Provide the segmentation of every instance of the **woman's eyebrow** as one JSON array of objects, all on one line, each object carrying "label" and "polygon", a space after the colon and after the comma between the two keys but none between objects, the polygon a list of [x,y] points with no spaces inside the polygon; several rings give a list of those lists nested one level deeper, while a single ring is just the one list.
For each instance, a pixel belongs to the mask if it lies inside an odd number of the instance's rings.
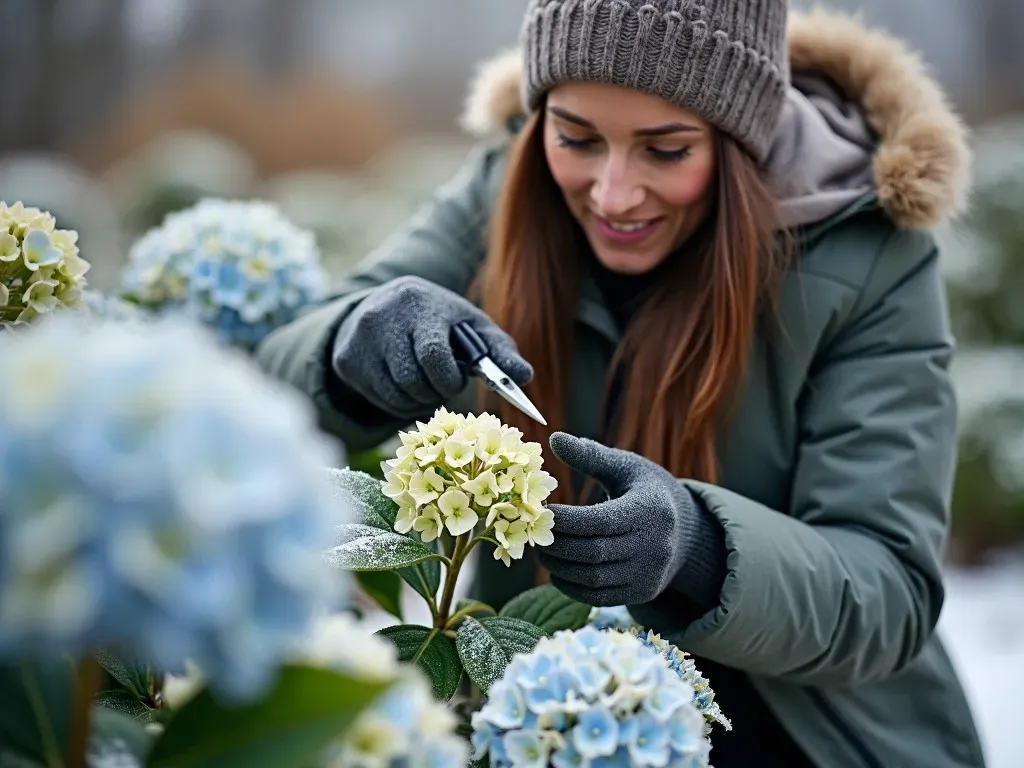
[{"label": "woman's eyebrow", "polygon": [[[674,122],[658,126],[634,130],[634,135],[644,137],[664,136],[684,132],[700,132],[700,127],[679,122]],[[548,108],[549,112],[563,120],[591,130],[596,130],[596,126],[590,121],[563,108],[553,106]]]}]

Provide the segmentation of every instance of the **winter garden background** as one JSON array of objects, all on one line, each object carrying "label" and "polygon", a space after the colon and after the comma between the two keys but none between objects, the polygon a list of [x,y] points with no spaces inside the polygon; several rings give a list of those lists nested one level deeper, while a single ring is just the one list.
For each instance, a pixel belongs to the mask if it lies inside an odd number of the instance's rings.
[{"label": "winter garden background", "polygon": [[[177,326],[150,329],[184,357],[213,368],[209,401],[161,399],[148,424],[175,425],[133,467],[165,467],[134,492],[153,501],[180,476],[199,472],[203,452],[229,454],[259,440],[279,447],[246,455],[245,462],[277,468],[247,492],[289,500],[288,516],[217,520],[220,537],[244,530],[255,552],[268,535],[301,549],[318,525],[365,525],[366,520],[336,518],[351,504],[327,503],[288,484],[283,468],[346,464],[379,475],[378,460],[395,456],[398,443],[383,446],[381,455],[348,456],[340,444],[312,440],[299,403],[283,404],[277,417],[243,429],[247,415],[278,399],[239,361],[268,328],[318,296],[452,174],[469,147],[454,120],[475,62],[513,43],[524,2],[481,3],[473,0],[384,0],[370,4],[338,0],[0,0],[0,31],[13,30],[0,50],[5,81],[0,123],[0,200],[36,207],[54,216],[17,231],[3,223],[24,214],[0,213],[0,276],[23,270],[2,302],[30,316],[80,302],[93,315],[132,319],[167,304],[186,308],[213,328],[215,340],[199,340]],[[1016,0],[833,0],[910,40],[926,58],[974,129],[978,182],[972,215],[943,234],[949,290],[961,349],[955,368],[963,409],[954,534],[948,561],[949,593],[940,625],[972,699],[992,768],[1024,765],[1017,694],[1024,683],[1024,350],[1024,83],[1024,55],[1018,43],[1024,12]],[[375,642],[369,633],[398,624],[432,626],[438,612],[408,580],[359,578],[363,587],[401,614],[401,621],[359,592],[363,619],[322,621],[300,650],[274,643],[275,633],[307,618],[304,606],[322,598],[315,573],[283,581],[269,552],[243,572],[245,580],[280,593],[281,610],[245,615],[267,631],[251,657],[290,664],[278,695],[313,685],[354,701],[373,696],[387,680],[394,689],[323,758],[344,765],[346,751],[403,730],[405,743],[443,761],[464,746],[448,708],[432,706],[437,679],[400,678],[392,644]],[[33,344],[5,347],[4,367],[12,390],[0,420],[12,418],[17,391],[44,413],[40,384],[62,408],[85,407],[99,423],[112,423],[111,390],[128,399],[154,397],[146,381],[190,391],[167,362],[139,347],[122,360],[111,350],[132,348],[130,338],[98,332],[56,372],[42,363],[70,337],[59,326]],[[114,593],[135,595],[135,616],[184,625],[167,607],[188,612],[192,648],[225,678],[207,681],[213,689],[240,695],[260,689],[259,664],[238,671],[225,662],[246,639],[213,622],[242,587],[222,575],[238,570],[209,550],[200,571],[180,575],[183,595],[191,578],[218,585],[203,604],[180,604],[140,579],[137,560],[79,562],[103,573],[95,601]],[[111,633],[124,637],[126,616],[103,614],[89,625],[63,610],[88,596],[40,588],[0,606],[0,651],[32,638],[69,651],[71,637],[98,648]],[[186,553],[204,531],[187,526],[189,508],[214,497],[151,505],[150,529],[134,531],[135,552]],[[260,257],[241,262],[189,260],[213,232],[229,240],[261,232]],[[475,534],[441,530],[454,511],[461,532],[475,503],[437,489],[436,512],[406,521],[419,533],[440,522],[438,540]],[[504,520],[503,541],[483,542],[476,553],[511,552],[541,528],[479,509],[476,532]],[[104,659],[122,683],[122,705],[147,700],[147,680],[136,667]],[[45,456],[22,456],[7,437],[0,438],[0,490],[7,466],[40,473]],[[194,698],[201,682],[184,671],[163,694],[177,706],[217,706]],[[115,540],[116,515],[103,526],[66,530],[68,547]],[[159,657],[163,632],[128,629],[140,647]],[[452,618],[474,565],[470,556],[449,598]],[[357,657],[339,658],[337,639],[365,636]],[[279,275],[275,291],[249,292],[258,275]],[[78,382],[77,403],[61,399],[59,382]],[[161,283],[148,279],[161,258],[174,262]],[[47,611],[66,618],[60,632],[45,633]],[[24,425],[47,440],[63,423]],[[224,363],[217,344],[236,346],[240,359]],[[99,292],[122,290],[130,301],[100,301]],[[45,524],[59,528],[72,512],[58,509]],[[63,561],[56,551],[39,553],[36,566]],[[229,424],[210,444],[210,417]],[[357,578],[328,585],[351,597]],[[70,452],[66,461],[114,460]],[[17,533],[30,541],[47,528]],[[485,614],[465,613],[486,629]],[[0,524],[0,543],[15,529]],[[90,264],[83,275],[75,250]],[[161,535],[173,523],[173,542]]]}]

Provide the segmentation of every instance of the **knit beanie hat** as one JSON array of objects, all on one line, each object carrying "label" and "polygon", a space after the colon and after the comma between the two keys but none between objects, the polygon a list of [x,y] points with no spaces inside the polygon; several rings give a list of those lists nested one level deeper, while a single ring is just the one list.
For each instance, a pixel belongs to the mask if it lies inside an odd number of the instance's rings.
[{"label": "knit beanie hat", "polygon": [[760,163],[765,159],[780,115],[789,78],[786,32],[788,0],[530,0],[522,31],[525,55],[522,97],[529,111],[536,109],[546,90],[563,81],[582,80],[614,84],[657,95],[698,115],[738,141]]}]

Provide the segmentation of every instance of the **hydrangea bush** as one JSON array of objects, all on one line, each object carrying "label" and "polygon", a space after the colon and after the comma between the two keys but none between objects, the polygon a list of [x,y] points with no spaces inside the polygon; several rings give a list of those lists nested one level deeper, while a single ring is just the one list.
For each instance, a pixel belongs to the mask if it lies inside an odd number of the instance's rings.
[{"label": "hydrangea bush", "polygon": [[151,310],[180,312],[211,327],[224,342],[246,349],[252,349],[272,330],[295,319],[303,308],[319,301],[326,296],[328,280],[313,233],[297,228],[275,207],[262,201],[240,201],[206,198],[190,208],[169,214],[160,226],[153,228],[133,245],[122,281],[123,297]]},{"label": "hydrangea bush", "polygon": [[[255,371],[242,354],[224,348],[197,324],[167,318],[149,323],[86,321],[67,313],[0,336],[0,355],[6,370],[4,397],[0,399],[0,754],[33,765],[80,765],[116,762],[157,765],[189,763],[198,752],[220,765],[304,765],[335,741],[388,683],[296,660],[294,649],[351,580],[324,565],[322,554],[335,524],[351,519],[352,509],[333,500],[322,469],[330,454],[307,401]],[[203,687],[181,710],[168,717],[161,692],[163,676],[192,664],[203,672]],[[296,700],[309,723],[296,730]]]},{"label": "hydrangea bush", "polygon": [[188,657],[215,675],[215,686],[231,694],[250,695],[264,687],[283,647],[305,629],[315,610],[329,598],[336,582],[316,557],[338,519],[321,477],[328,449],[318,436],[306,404],[250,371],[241,359],[226,356],[195,327],[161,323],[144,331],[128,323],[88,326],[63,316],[40,325],[33,333],[0,337],[0,356],[7,370],[5,396],[0,401],[0,594],[0,656],[80,654],[108,646],[130,648],[161,669],[175,672]]},{"label": "hydrangea bush", "polygon": [[[493,557],[507,564],[523,557],[527,546],[546,546],[552,542],[553,515],[544,504],[557,483],[544,469],[540,443],[524,442],[520,431],[503,424],[491,414],[467,415],[452,413],[441,407],[427,423],[417,422],[415,431],[401,433],[396,455],[382,463],[383,481],[350,469],[332,473],[338,496],[362,510],[363,521],[338,528],[338,545],[326,553],[332,564],[359,573],[363,584],[382,607],[401,618],[399,592],[403,580],[424,598],[432,618],[432,627],[398,624],[381,631],[398,646],[402,660],[416,660],[430,676],[436,697],[451,700],[465,672],[483,693],[500,674],[512,653],[530,650],[546,630],[583,625],[590,608],[569,600],[552,589],[533,594],[532,601],[513,601],[498,615],[492,607],[476,602],[453,604],[456,585],[465,560],[480,543],[493,546]],[[555,612],[545,617],[536,606],[547,606]]]},{"label": "hydrangea bush", "polygon": [[659,653],[629,632],[599,630],[590,626],[574,631],[562,630],[540,640],[530,653],[517,655],[490,689],[488,701],[472,716],[474,759],[488,758],[491,768],[531,765],[568,768],[600,761],[602,765],[661,768],[667,765],[697,768],[708,765],[711,746],[705,734],[704,719],[696,706],[694,688],[666,665]]},{"label": "hydrangea bush", "polygon": [[18,202],[10,205],[0,200],[0,327],[26,323],[41,315],[45,315],[64,308],[79,309],[82,305],[82,294],[87,284],[85,276],[91,265],[79,256],[77,231],[56,229],[56,220],[51,214]]}]

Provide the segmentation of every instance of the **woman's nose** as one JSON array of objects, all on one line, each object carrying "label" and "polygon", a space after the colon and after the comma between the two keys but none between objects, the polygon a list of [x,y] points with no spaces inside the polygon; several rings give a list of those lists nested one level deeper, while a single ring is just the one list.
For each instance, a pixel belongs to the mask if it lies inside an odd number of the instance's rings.
[{"label": "woman's nose", "polygon": [[591,189],[591,199],[597,213],[604,218],[620,217],[641,204],[644,199],[644,189],[626,161],[610,155],[600,168]]}]

